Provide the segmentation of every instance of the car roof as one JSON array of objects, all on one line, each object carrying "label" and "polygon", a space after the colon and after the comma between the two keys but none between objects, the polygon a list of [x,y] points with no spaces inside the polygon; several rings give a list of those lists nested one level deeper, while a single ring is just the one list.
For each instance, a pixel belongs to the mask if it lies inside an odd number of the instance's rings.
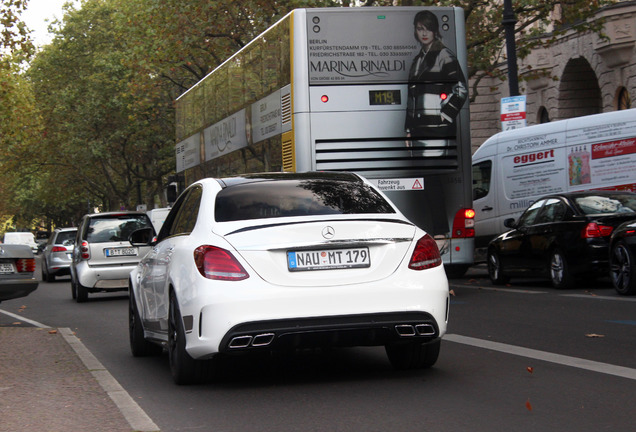
[{"label": "car roof", "polygon": [[90,218],[99,217],[112,217],[130,215],[146,215],[146,213],[137,211],[115,211],[111,212],[107,212],[97,213],[87,214],[86,216]]}]

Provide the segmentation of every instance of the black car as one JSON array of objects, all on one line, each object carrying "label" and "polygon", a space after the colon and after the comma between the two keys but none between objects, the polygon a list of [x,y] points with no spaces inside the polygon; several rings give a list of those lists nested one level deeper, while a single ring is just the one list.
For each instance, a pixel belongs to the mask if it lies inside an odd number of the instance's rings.
[{"label": "black car", "polygon": [[609,257],[610,265],[610,277],[613,285],[617,292],[622,295],[632,295],[636,294],[636,221],[630,221],[622,224],[615,229],[610,238],[610,253]]},{"label": "black car", "polygon": [[527,208],[516,223],[513,219],[506,220],[503,224],[512,229],[492,240],[489,245],[487,259],[489,275],[494,285],[508,282],[511,276],[536,277],[549,277],[554,288],[566,288],[572,286],[576,277],[587,275],[592,276],[607,275],[609,270],[609,251],[610,237],[615,228],[627,221],[636,221],[636,193],[609,191],[589,191],[549,195],[541,198]]}]

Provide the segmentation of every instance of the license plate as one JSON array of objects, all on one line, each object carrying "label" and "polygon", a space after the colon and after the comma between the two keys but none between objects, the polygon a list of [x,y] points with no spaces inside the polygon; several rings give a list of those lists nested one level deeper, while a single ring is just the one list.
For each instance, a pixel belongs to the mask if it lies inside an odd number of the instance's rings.
[{"label": "license plate", "polygon": [[288,251],[287,254],[288,267],[289,271],[306,271],[336,269],[361,268],[365,268],[370,266],[370,257],[368,248],[362,248],[334,249],[299,251]]},{"label": "license plate", "polygon": [[12,263],[3,263],[1,264],[0,265],[0,274],[13,274],[15,271]]},{"label": "license plate", "polygon": [[105,249],[105,254],[107,257],[126,256],[136,256],[137,254],[137,249],[135,248],[116,248],[114,249]]}]

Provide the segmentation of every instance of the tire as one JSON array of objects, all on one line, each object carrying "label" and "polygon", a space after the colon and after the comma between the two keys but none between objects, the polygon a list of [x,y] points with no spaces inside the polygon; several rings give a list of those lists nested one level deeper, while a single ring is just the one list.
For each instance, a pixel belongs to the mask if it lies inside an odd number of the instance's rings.
[{"label": "tire", "polygon": [[636,263],[633,256],[628,247],[623,241],[620,241],[612,247],[610,254],[610,276],[613,287],[620,295],[631,295],[636,294],[636,276],[634,266]]},{"label": "tire", "polygon": [[132,289],[131,288],[129,295],[129,335],[131,352],[134,357],[138,357],[157,356],[163,353],[163,349],[161,346],[145,340],[143,327]]},{"label": "tire", "polygon": [[71,275],[71,289],[72,299],[75,300],[77,299],[77,289],[75,281],[73,277]]},{"label": "tire", "polygon": [[398,370],[425,369],[432,367],[436,362],[439,356],[441,345],[441,339],[436,340],[428,343],[414,342],[399,344],[391,344],[385,346],[387,356],[392,366]]},{"label": "tire", "polygon": [[189,355],[185,349],[185,333],[176,295],[171,290],[169,302],[168,337],[168,354],[171,372],[174,382],[178,385],[184,385],[200,383],[202,380],[204,362],[195,360]]},{"label": "tire", "polygon": [[47,267],[44,257],[42,260],[42,277],[44,281],[49,282],[54,282],[55,280],[55,276],[50,274],[47,269]]},{"label": "tire", "polygon": [[503,274],[503,267],[501,261],[497,252],[493,250],[488,250],[487,260],[488,272],[490,278],[493,285],[502,285],[508,283],[510,279],[509,277]]},{"label": "tire", "polygon": [[566,289],[572,287],[573,283],[573,278],[569,270],[567,263],[563,254],[559,249],[555,249],[550,253],[549,267],[548,269],[551,282],[553,287],[557,289]]},{"label": "tire", "polygon": [[76,299],[77,303],[82,303],[87,301],[88,299],[88,289],[79,283],[80,282],[76,282],[74,283],[75,287]]}]

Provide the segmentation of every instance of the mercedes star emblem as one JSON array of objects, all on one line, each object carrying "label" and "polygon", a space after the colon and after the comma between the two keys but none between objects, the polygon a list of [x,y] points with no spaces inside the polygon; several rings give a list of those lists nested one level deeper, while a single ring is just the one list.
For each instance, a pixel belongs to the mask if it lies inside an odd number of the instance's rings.
[{"label": "mercedes star emblem", "polygon": [[322,236],[326,239],[331,239],[334,237],[335,233],[335,232],[334,228],[330,226],[326,226],[322,231]]}]

